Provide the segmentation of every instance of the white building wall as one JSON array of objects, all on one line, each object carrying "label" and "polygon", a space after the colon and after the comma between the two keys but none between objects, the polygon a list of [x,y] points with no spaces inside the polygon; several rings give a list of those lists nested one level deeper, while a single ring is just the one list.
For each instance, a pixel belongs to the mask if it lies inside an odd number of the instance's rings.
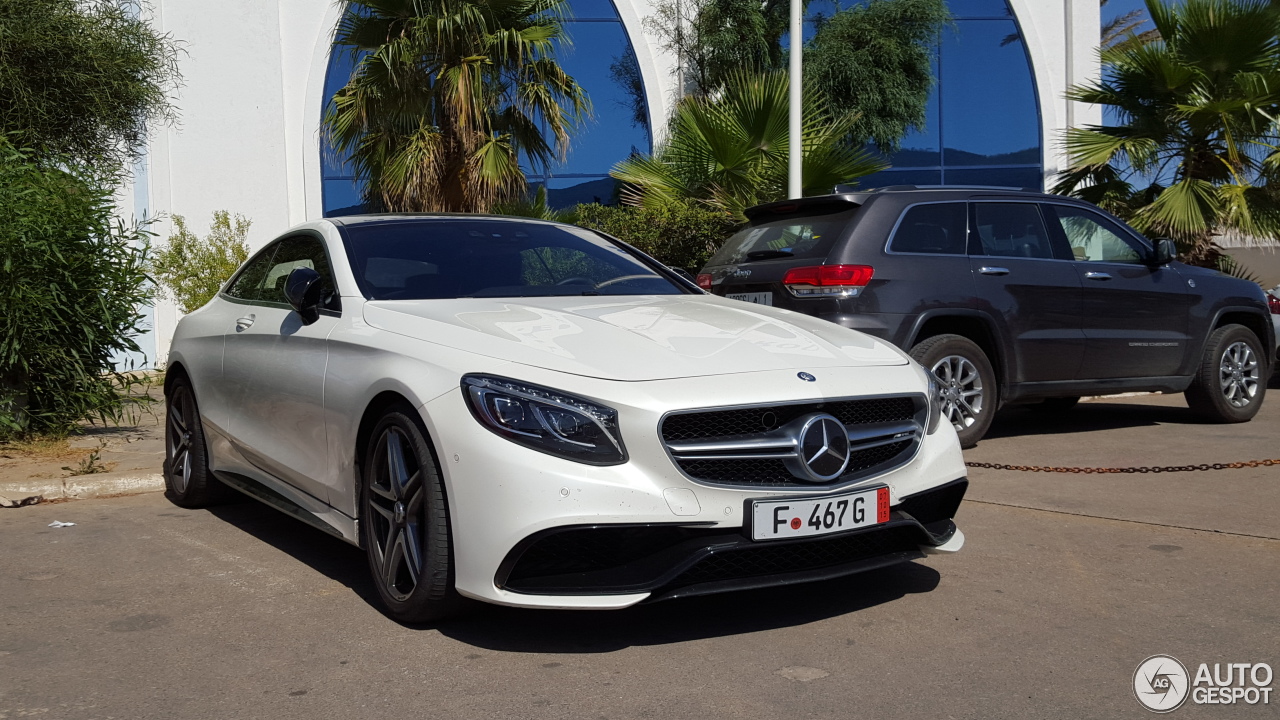
[{"label": "white building wall", "polygon": [[[325,69],[339,6],[331,0],[154,0],[154,23],[186,44],[186,55],[179,60],[185,83],[179,94],[180,124],[154,133],[138,183],[121,198],[123,212],[145,207],[152,215],[183,215],[194,229],[205,229],[215,209],[244,214],[253,221],[248,240],[254,250],[292,225],[322,216],[319,136]],[[1100,110],[1063,100],[1066,87],[1097,75],[1098,0],[1010,0],[1031,53],[1042,113],[1047,184],[1064,164],[1059,144],[1063,129],[1073,124],[1100,122]],[[651,0],[614,0],[640,63],[650,106],[651,128],[662,129],[674,100],[673,57],[644,35],[643,18],[652,11]],[[172,303],[162,302],[155,309],[156,363],[163,365],[178,314]],[[153,227],[163,241],[172,226],[164,220]]]}]

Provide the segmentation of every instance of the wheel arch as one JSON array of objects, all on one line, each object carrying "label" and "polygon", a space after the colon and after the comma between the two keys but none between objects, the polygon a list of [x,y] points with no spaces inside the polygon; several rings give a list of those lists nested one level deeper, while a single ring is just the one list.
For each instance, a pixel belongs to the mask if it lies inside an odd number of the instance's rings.
[{"label": "wheel arch", "polygon": [[1274,331],[1270,316],[1254,308],[1244,307],[1227,307],[1219,310],[1206,334],[1199,343],[1199,352],[1193,357],[1197,359],[1203,356],[1208,338],[1213,332],[1227,325],[1236,324],[1243,326],[1253,333],[1261,344],[1268,371],[1273,367],[1274,360],[1273,351],[1275,344],[1272,335]]},{"label": "wheel arch", "polygon": [[967,338],[979,346],[988,357],[997,376],[997,384],[1001,387],[1003,396],[1010,375],[1008,371],[1010,359],[1005,355],[1005,345],[1000,338],[996,324],[990,317],[980,311],[947,309],[923,314],[917,319],[908,338],[906,350],[929,338],[944,334],[955,334]]}]

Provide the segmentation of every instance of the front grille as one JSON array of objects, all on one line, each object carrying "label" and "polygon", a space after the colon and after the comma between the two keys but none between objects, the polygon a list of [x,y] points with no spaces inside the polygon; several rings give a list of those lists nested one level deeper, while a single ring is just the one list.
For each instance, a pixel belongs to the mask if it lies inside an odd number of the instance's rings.
[{"label": "front grille", "polygon": [[913,418],[917,410],[915,401],[910,397],[888,397],[786,405],[740,409],[730,409],[674,414],[666,418],[662,427],[662,437],[667,443],[743,436],[748,437],[765,433],[809,413],[827,412],[848,426],[909,420]]},{"label": "front grille", "polygon": [[[719,443],[757,440],[776,436],[781,427],[813,413],[829,413],[852,431],[860,427],[915,422],[917,428],[923,419],[924,399],[912,396],[852,399],[747,408],[735,408],[672,414],[663,421],[660,432],[669,449],[687,446],[691,443]],[[751,452],[737,453],[739,457],[715,457],[716,452],[682,453],[673,450],[672,459],[685,474],[697,480],[717,485],[782,488],[813,488],[816,484],[798,478],[789,471],[786,462],[772,453],[773,457],[740,457]],[[830,484],[844,483],[889,470],[909,460],[918,445],[920,432],[911,436],[866,448],[853,447],[845,473]]]},{"label": "front grille", "polygon": [[916,551],[920,544],[920,533],[915,527],[897,527],[834,538],[814,540],[777,545],[753,545],[716,553],[700,561],[673,581],[672,586],[687,586],[710,582],[811,571],[900,552]]}]

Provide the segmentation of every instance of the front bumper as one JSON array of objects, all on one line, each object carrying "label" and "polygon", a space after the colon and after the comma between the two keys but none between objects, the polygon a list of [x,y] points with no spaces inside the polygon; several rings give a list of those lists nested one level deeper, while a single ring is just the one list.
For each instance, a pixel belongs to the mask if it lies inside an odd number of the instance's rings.
[{"label": "front bumper", "polygon": [[[850,373],[823,372],[817,382],[800,383],[792,372],[633,383],[573,378],[574,392],[617,408],[630,459],[624,464],[599,468],[552,457],[499,438],[472,418],[459,390],[425,403],[421,413],[437,449],[449,503],[456,589],[464,596],[496,604],[550,608],[622,608],[648,600],[833,577],[919,557],[926,551],[955,549],[963,538],[950,522],[954,510],[920,520],[901,507],[910,498],[963,477],[966,472],[954,432],[948,424],[924,438],[914,459],[891,471],[837,487],[792,488],[712,486],[683,475],[667,454],[657,430],[661,416],[674,408],[723,406],[725,397],[763,403],[881,394],[920,384],[917,368],[906,365],[862,368]],[[888,485],[894,514],[890,524],[816,542],[797,542],[786,554],[823,553],[823,558],[799,561],[792,557],[782,573],[754,570],[713,578],[713,568],[731,561],[763,562],[770,553],[783,553],[784,541],[757,544],[743,537],[744,505],[748,500],[836,494],[877,485]],[[537,573],[518,567],[522,555],[539,539],[586,528],[616,528],[626,525],[668,528],[655,546],[642,543],[627,554],[599,557],[596,564],[577,568],[552,564]],[[563,375],[512,367],[503,374],[554,388],[570,384]],[[614,570],[614,581],[599,574],[577,581],[553,576],[577,573],[603,573]]]},{"label": "front bumper", "polygon": [[694,527],[677,525],[599,525],[553,528],[526,538],[509,553],[496,573],[495,585],[503,590],[526,595],[622,595],[647,594],[651,601],[834,578],[923,557],[926,549],[953,546],[964,540],[952,520],[968,486],[963,478],[906,499],[892,510],[888,523],[845,533],[786,541],[755,542],[744,535],[741,528]]}]

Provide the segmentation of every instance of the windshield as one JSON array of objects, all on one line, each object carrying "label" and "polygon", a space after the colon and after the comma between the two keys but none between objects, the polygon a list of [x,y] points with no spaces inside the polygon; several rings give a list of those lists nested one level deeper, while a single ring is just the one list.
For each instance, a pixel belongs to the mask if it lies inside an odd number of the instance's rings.
[{"label": "windshield", "polygon": [[620,247],[587,230],[540,223],[488,218],[462,219],[452,218],[349,223],[340,226],[356,280],[366,298],[375,300],[574,296],[589,295],[679,295],[685,291]]},{"label": "windshield", "polygon": [[782,258],[825,258],[836,238],[857,211],[844,206],[834,210],[813,208],[802,215],[793,215],[752,225],[734,234],[708,262],[707,266],[719,266]]}]

